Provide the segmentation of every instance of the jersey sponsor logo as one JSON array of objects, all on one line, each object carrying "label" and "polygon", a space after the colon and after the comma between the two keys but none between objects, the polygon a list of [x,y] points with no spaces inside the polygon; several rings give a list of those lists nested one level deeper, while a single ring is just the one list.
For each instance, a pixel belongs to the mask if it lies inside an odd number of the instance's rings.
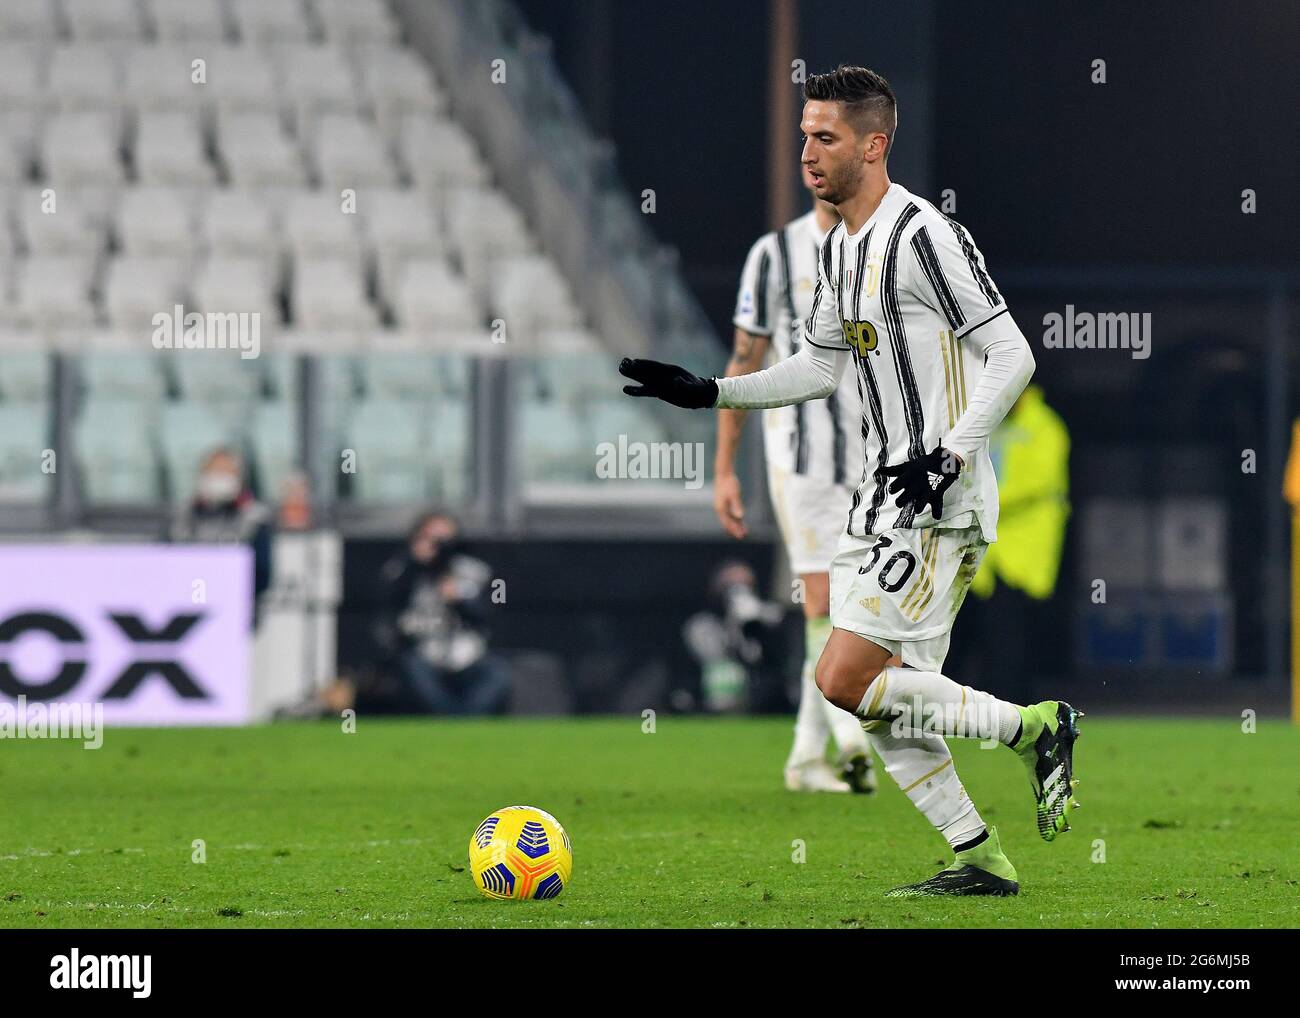
[{"label": "jersey sponsor logo", "polygon": [[874,325],[868,321],[857,321],[843,320],[842,325],[843,336],[847,345],[857,352],[860,357],[878,348],[878,334]]},{"label": "jersey sponsor logo", "polygon": [[738,314],[743,315],[747,315],[752,313],[754,309],[754,301],[752,292],[746,288],[742,293]]}]

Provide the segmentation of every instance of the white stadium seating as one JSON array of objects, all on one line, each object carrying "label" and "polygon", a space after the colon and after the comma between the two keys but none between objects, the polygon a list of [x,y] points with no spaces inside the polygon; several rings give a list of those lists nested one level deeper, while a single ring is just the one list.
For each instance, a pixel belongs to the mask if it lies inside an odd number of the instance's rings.
[{"label": "white stadium seating", "polygon": [[482,325],[483,314],[467,282],[440,259],[420,259],[408,261],[402,269],[390,298],[394,317],[407,330],[430,330]]},{"label": "white stadium seating", "polygon": [[135,0],[59,0],[73,38],[99,42],[115,40],[140,39],[143,34],[143,25],[140,17],[141,9]]},{"label": "white stadium seating", "polygon": [[120,63],[112,52],[101,46],[79,44],[55,47],[49,60],[47,85],[49,101],[57,109],[72,111],[83,109],[111,109],[120,103],[122,88],[122,75]]},{"label": "white stadium seating", "polygon": [[12,39],[52,40],[59,31],[58,7],[49,0],[6,0],[0,6],[0,38]]},{"label": "white stadium seating", "polygon": [[[72,363],[72,448],[81,494],[93,505],[136,505],[189,497],[199,456],[217,443],[246,441],[263,492],[272,495],[297,466],[302,356],[312,357],[324,456],[351,447],[359,456],[349,495],[364,504],[433,499],[456,503],[470,493],[476,359],[525,355],[572,355],[530,395],[523,413],[525,457],[532,478],[589,480],[591,435],[618,426],[652,434],[655,422],[616,403],[583,408],[577,394],[603,392],[601,341],[584,328],[572,292],[507,195],[492,185],[490,168],[469,131],[456,121],[429,65],[406,45],[387,0],[0,0],[0,425],[0,450],[0,500],[46,497],[49,483],[22,460],[54,419],[56,351]],[[157,351],[149,343],[156,313],[259,312],[262,356],[246,360],[233,351]],[[42,211],[52,190],[56,212]]]},{"label": "white stadium seating", "polygon": [[306,329],[362,331],[376,325],[375,311],[368,302],[354,262],[346,259],[300,259],[295,262],[293,285],[293,311],[295,319]]},{"label": "white stadium seating", "polygon": [[372,123],[355,115],[330,114],[321,117],[313,127],[314,151],[311,157],[320,186],[335,193],[344,188],[359,189],[391,187],[395,182],[395,170],[380,134]]},{"label": "white stadium seating", "polygon": [[304,10],[301,0],[226,0],[235,25],[245,43],[290,42],[305,42],[309,36],[309,27],[304,17]]},{"label": "white stadium seating", "polygon": [[226,22],[220,0],[147,0],[145,7],[149,11],[159,39],[165,42],[211,43],[222,41],[226,36]]},{"label": "white stadium seating", "polygon": [[143,184],[153,184],[196,187],[210,186],[214,180],[213,170],[205,157],[203,141],[196,118],[186,113],[150,111],[139,114],[134,141],[134,160],[137,179]]},{"label": "white stadium seating", "polygon": [[195,211],[187,192],[172,188],[140,186],[124,192],[114,214],[115,232],[119,246],[125,254],[135,256],[191,257],[196,253],[199,239],[195,228]]},{"label": "white stadium seating", "polygon": [[109,260],[103,283],[103,301],[108,320],[115,327],[139,331],[143,334],[151,334],[153,317],[160,312],[170,312],[176,303],[185,303],[182,288],[185,264],[173,258],[122,256]]},{"label": "white stadium seating", "polygon": [[280,118],[273,114],[261,112],[238,112],[218,115],[216,131],[218,148],[232,183],[247,190],[262,190],[268,188],[296,189],[305,186],[305,173],[299,151],[284,131]]}]

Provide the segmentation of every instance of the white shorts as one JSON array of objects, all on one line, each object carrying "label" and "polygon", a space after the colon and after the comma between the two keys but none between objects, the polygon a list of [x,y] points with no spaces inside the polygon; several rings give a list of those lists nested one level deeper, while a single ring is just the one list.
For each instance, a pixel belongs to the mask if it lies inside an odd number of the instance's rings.
[{"label": "white shorts", "polygon": [[948,650],[951,627],[988,546],[977,524],[959,529],[928,528],[892,530],[879,535],[860,537],[844,534],[831,568],[830,607],[833,626],[862,636],[900,656],[904,664],[926,671],[940,671]]},{"label": "white shorts", "polygon": [[770,495],[789,559],[791,571],[796,575],[829,572],[841,535],[845,532],[853,491],[846,486],[793,473],[769,462],[768,469]]}]

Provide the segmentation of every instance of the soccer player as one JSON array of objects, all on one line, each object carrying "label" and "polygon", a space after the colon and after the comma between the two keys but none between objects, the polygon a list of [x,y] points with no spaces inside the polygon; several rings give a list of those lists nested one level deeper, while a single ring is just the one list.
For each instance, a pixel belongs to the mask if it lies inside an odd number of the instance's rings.
[{"label": "soccer player", "polygon": [[828,234],[820,250],[818,283],[800,351],[762,371],[728,378],[702,379],[675,365],[625,359],[619,371],[639,384],[623,388],[628,395],[656,397],[685,408],[764,408],[826,398],[851,364],[864,389],[865,464],[831,568],[831,635],[816,667],[816,683],[829,701],[860,716],[887,772],[950,844],[956,860],[930,879],[891,890],[890,895],[1011,895],[1020,890],[1016,871],[959,781],[944,737],[970,737],[1008,745],[1025,764],[1036,800],[1038,833],[1049,842],[1067,829],[1074,809],[1073,749],[1080,712],[1058,700],[1020,707],[943,675],[950,628],[988,543],[996,539],[998,496],[987,440],[1033,375],[1034,358],[967,231],[888,177],[887,159],[897,124],[896,98],[885,79],[864,67],[843,67],[807,79],[804,90],[802,159],[818,197],[836,206],[842,220]]},{"label": "soccer player", "polygon": [[[789,791],[870,792],[876,787],[868,742],[857,717],[827,702],[815,684],[815,666],[832,628],[829,617],[829,568],[852,493],[847,480],[862,461],[861,399],[855,378],[846,372],[836,390],[823,402],[768,409],[763,416],[768,485],[792,571],[801,580],[805,623],[805,653],[793,744],[785,765],[784,782]],[[725,375],[734,376],[760,370],[771,353],[776,360],[791,356],[802,345],[802,321],[811,313],[820,247],[828,231],[840,220],[834,206],[813,196],[813,210],[754,242],[743,268],[734,317],[734,348]],[[741,486],[733,465],[748,411],[732,409],[719,411],[713,504],[725,531],[739,540],[746,536]],[[838,748],[838,773],[825,760],[826,742],[832,733]],[[812,179],[804,168],[804,186],[812,192]]]}]

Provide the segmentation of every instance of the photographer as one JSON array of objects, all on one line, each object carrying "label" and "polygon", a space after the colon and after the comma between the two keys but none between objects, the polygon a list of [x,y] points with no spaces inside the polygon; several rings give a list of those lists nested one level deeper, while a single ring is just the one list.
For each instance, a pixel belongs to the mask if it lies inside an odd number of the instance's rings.
[{"label": "photographer", "polygon": [[782,625],[785,613],[781,605],[764,601],[758,596],[756,578],[751,568],[743,562],[729,561],[720,566],[710,581],[710,609],[692,616],[683,627],[683,636],[688,648],[701,665],[703,701],[706,709],[719,712],[762,709],[762,691],[780,683],[779,671],[783,663]]},{"label": "photographer", "polygon": [[489,566],[461,551],[456,519],[443,511],[422,515],[410,532],[407,551],[387,563],[380,574],[385,612],[376,625],[376,639],[389,651],[412,702],[428,713],[470,715],[503,713],[511,686],[503,665],[488,649]]}]

